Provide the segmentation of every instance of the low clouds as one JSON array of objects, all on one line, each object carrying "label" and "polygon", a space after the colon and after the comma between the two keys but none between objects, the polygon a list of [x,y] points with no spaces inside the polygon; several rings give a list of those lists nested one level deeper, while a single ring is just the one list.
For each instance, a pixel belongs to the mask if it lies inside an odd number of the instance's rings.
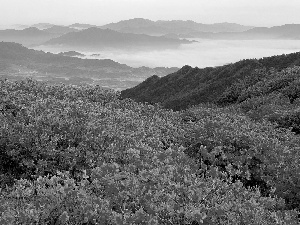
[{"label": "low clouds", "polygon": [[[238,61],[242,59],[267,57],[266,56],[280,55],[284,53],[290,53],[300,51],[300,42],[296,40],[245,40],[241,41],[237,40],[201,40],[197,43],[187,45],[183,45],[178,49],[171,49],[160,51],[121,51],[123,50],[115,51],[105,51],[101,50],[99,59],[108,58],[133,67],[145,66],[152,67],[157,67],[161,66],[168,67],[181,67],[185,65],[189,65],[200,68],[212,66],[218,66]],[[93,53],[85,53],[85,55],[90,55]]]}]

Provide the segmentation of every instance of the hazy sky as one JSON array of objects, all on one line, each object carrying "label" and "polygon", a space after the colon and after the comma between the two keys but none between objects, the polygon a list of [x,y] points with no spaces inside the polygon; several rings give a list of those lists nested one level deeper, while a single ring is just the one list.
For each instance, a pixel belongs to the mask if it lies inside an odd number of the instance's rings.
[{"label": "hazy sky", "polygon": [[116,22],[120,20],[135,18],[140,17],[155,20],[192,20],[204,23],[229,22],[234,22],[247,25],[266,26],[279,25],[289,23],[300,23],[300,0],[0,0],[0,25],[25,24],[30,24],[42,22],[46,22],[66,25],[77,22],[82,23],[88,23],[96,25],[102,25],[111,22]]}]

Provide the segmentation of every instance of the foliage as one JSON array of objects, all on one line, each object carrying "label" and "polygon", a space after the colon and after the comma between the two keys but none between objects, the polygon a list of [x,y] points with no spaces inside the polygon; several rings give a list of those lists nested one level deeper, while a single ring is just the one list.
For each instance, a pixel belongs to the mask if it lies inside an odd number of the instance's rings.
[{"label": "foliage", "polygon": [[[260,80],[259,74],[264,74],[272,68],[275,71],[280,71],[286,68],[300,65],[300,52],[290,54],[268,57],[257,59],[249,59],[213,68],[208,67],[202,69],[185,66],[175,73],[159,78],[153,76],[135,87],[122,91],[120,96],[123,98],[130,98],[140,102],[161,103],[165,108],[169,108],[175,110],[182,110],[198,104],[205,103],[217,102],[220,104],[231,103],[236,102],[237,98],[242,90]],[[254,70],[261,70],[258,74]],[[236,82],[237,80],[241,80],[241,82]]]},{"label": "foliage", "polygon": [[255,122],[238,111],[234,107],[224,108],[213,107],[209,108],[200,106],[187,110],[195,115],[196,122],[189,124],[186,143],[187,148],[185,152],[194,158],[197,158],[205,174],[205,168],[213,166],[218,168],[233,177],[234,180],[239,180],[243,183],[245,187],[259,187],[264,196],[270,196],[274,190],[275,195],[279,196],[285,199],[289,208],[299,208],[299,198],[298,194],[300,190],[298,175],[300,172],[300,159],[299,150],[300,138],[289,131],[284,129],[276,129],[276,126],[266,121]]},{"label": "foliage", "polygon": [[299,130],[300,123],[298,110],[300,105],[299,103],[300,91],[299,87],[300,81],[300,67],[291,67],[283,70],[279,72],[274,70],[265,71],[267,70],[256,71],[253,75],[238,81],[225,91],[219,101],[220,104],[235,104],[245,112],[249,116],[253,119],[258,120],[265,119],[277,124],[277,127],[290,129],[298,135],[300,132],[300,128]]},{"label": "foliage", "polygon": [[[0,224],[293,224],[297,224],[299,159],[297,149],[299,142],[293,133],[276,131],[273,125],[266,123],[256,123],[233,109],[223,109],[212,106],[199,107],[180,112],[163,109],[158,105],[141,104],[128,99],[120,100],[118,94],[98,87],[84,86],[49,85],[31,80],[12,82],[3,79],[0,84],[1,109],[0,118],[1,171],[0,208]],[[249,176],[266,184],[267,189],[263,190],[260,185],[248,185],[244,182]],[[259,162],[253,160],[258,157]]]}]

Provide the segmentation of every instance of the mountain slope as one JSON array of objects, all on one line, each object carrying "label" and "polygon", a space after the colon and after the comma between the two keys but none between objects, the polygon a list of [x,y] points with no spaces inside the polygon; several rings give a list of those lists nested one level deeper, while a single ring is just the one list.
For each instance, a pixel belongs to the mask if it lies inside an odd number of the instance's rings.
[{"label": "mountain slope", "polygon": [[60,45],[76,47],[84,47],[88,48],[92,47],[105,48],[115,48],[138,47],[164,47],[175,47],[181,44],[188,44],[192,42],[186,40],[182,40],[162,37],[155,37],[146,35],[136,34],[122,33],[107,29],[91,28],[77,32],[72,32],[46,42],[45,45]]},{"label": "mountain slope", "polygon": [[185,66],[178,71],[161,78],[154,76],[149,78],[137,86],[123,91],[121,93],[121,98],[131,98],[139,102],[162,103],[162,106],[176,110],[184,109],[190,106],[202,103],[215,102],[230,85],[238,79],[251,75],[256,69],[273,67],[279,70],[295,65],[300,65],[300,52],[296,53],[259,59],[253,59],[243,60],[236,63],[213,68],[206,68],[202,69]]}]

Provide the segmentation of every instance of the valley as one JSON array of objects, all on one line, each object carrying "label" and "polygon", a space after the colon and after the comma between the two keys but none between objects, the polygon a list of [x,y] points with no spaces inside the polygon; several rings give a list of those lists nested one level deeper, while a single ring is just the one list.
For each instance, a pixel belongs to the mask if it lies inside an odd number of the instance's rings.
[{"label": "valley", "polygon": [[0,73],[2,78],[7,78],[13,80],[18,80],[26,78],[32,78],[41,81],[46,81],[52,83],[62,83],[75,85],[84,84],[100,85],[100,86],[116,90],[122,90],[136,85],[148,77],[156,74],[160,76],[164,76],[179,69],[175,67],[171,68],[159,67],[154,68],[144,67],[133,68],[124,64],[121,64],[109,59],[82,59],[75,57],[65,56],[61,54],[55,54],[29,49],[19,44],[13,43],[0,42]]}]

